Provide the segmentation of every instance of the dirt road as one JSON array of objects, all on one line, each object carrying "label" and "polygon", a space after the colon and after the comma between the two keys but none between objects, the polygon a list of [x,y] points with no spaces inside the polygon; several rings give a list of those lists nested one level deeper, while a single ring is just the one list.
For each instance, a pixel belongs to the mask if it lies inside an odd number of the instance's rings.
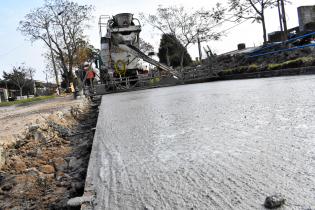
[{"label": "dirt road", "polygon": [[[281,209],[313,209],[315,205],[315,85],[315,76],[291,77],[218,82],[174,87],[117,94],[103,96],[102,103],[89,166],[85,191],[85,195],[96,195],[93,209],[240,209],[264,209],[263,204],[266,196],[281,192],[285,198],[287,204]],[[86,204],[83,209],[92,209],[91,205]]]},{"label": "dirt road", "polygon": [[21,134],[24,130],[28,124],[33,123],[37,120],[46,116],[44,115],[50,114],[55,111],[63,111],[64,109],[68,109],[73,105],[81,102],[79,101],[73,100],[73,96],[69,96],[65,97],[60,97],[44,101],[33,103],[26,105],[15,106],[5,107],[0,107],[0,145],[5,145],[10,144],[16,140],[17,136]]}]

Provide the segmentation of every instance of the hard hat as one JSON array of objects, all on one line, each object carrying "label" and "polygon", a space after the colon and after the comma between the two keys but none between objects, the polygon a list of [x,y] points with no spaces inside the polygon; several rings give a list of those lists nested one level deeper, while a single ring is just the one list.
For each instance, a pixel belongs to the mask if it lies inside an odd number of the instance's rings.
[{"label": "hard hat", "polygon": [[90,64],[88,62],[84,62],[84,66],[86,66]]}]

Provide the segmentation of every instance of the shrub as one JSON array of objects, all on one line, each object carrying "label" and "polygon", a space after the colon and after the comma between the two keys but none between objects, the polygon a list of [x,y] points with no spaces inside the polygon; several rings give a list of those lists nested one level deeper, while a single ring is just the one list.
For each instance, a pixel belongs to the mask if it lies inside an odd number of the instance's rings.
[{"label": "shrub", "polygon": [[219,72],[223,75],[221,76],[233,74],[233,69],[226,69],[221,72],[223,73]]},{"label": "shrub", "polygon": [[253,64],[249,66],[247,71],[250,72],[257,72],[259,70],[257,65],[255,64]]},{"label": "shrub", "polygon": [[293,68],[297,68],[303,66],[304,63],[302,58],[297,58],[299,59],[290,60],[283,63],[282,64],[282,69]]},{"label": "shrub", "polygon": [[268,70],[278,70],[282,68],[282,64],[268,64],[267,69]]},{"label": "shrub", "polygon": [[315,58],[311,57],[302,57],[300,58],[299,58],[287,61],[282,63],[276,64],[269,64],[267,68],[269,70],[276,70],[283,69],[296,68],[306,66],[313,66],[311,65],[315,64]]}]

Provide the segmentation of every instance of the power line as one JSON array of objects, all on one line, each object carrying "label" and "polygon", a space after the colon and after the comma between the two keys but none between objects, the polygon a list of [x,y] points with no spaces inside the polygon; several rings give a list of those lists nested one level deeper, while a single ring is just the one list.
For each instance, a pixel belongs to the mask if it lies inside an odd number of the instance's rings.
[{"label": "power line", "polygon": [[0,57],[4,57],[12,53],[14,53],[12,52],[20,48],[21,47],[22,47],[26,44],[24,43],[22,44],[21,44],[11,49],[4,53],[0,54]]},{"label": "power line", "polygon": [[[232,21],[230,20],[234,17],[236,17],[242,13],[245,12],[251,8],[252,7],[251,5],[249,6],[242,11],[237,13],[237,14],[232,15],[228,18],[226,18],[223,20],[214,25],[209,28],[210,29],[214,28],[220,25],[225,22],[229,21],[234,22],[240,20],[238,19],[242,19],[240,17],[235,20],[236,21]],[[255,4],[259,3],[257,2],[255,3],[253,4]]]},{"label": "power line", "polygon": [[218,33],[223,33],[232,29],[240,25],[249,20],[250,19],[246,19],[237,24],[229,28],[225,29]]}]

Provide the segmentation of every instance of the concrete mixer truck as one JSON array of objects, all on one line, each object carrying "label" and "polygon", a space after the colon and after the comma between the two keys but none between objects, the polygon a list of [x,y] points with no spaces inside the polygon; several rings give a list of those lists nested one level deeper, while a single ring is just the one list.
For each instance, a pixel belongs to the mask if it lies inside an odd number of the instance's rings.
[{"label": "concrete mixer truck", "polygon": [[[132,16],[134,14],[126,13],[121,13],[112,17],[108,16],[101,16],[99,20],[99,25],[101,44],[100,56],[97,63],[100,71],[101,84],[94,86],[93,94],[101,94],[106,92],[123,90],[140,87],[144,87],[150,83],[152,86],[152,81],[156,82],[160,77],[161,72],[173,78],[177,78],[176,73],[171,67],[162,64],[140,51],[139,46],[141,27],[140,21]],[[155,67],[155,71],[157,74],[144,75],[142,66],[140,60],[148,63]]]}]

